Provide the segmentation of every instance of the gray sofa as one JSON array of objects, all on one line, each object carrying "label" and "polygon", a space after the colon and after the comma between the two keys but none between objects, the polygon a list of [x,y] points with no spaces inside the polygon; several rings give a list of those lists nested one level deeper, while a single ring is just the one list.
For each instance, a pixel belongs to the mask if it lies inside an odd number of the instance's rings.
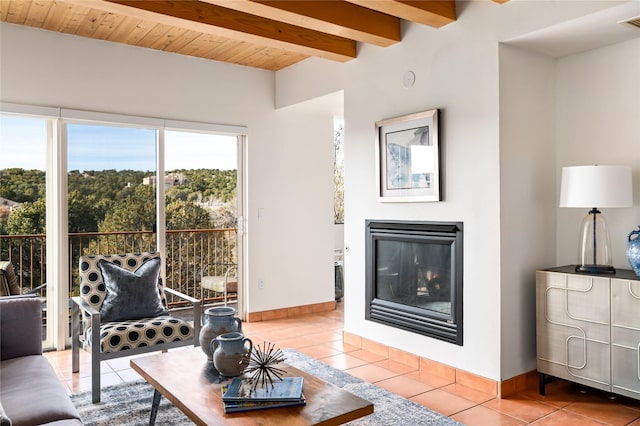
[{"label": "gray sofa", "polygon": [[36,297],[0,297],[0,421],[2,425],[11,425],[15,426],[48,424],[58,426],[83,424],[79,415],[49,362],[42,354],[42,341],[41,300]]}]

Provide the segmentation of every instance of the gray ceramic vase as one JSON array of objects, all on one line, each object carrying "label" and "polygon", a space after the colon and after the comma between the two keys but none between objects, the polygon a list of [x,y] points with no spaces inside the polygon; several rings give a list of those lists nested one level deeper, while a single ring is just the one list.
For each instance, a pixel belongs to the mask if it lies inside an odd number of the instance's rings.
[{"label": "gray ceramic vase", "polygon": [[213,353],[213,362],[214,366],[219,373],[226,377],[233,377],[241,375],[248,364],[250,355],[253,349],[252,341],[239,332],[224,333],[211,341],[211,350]]},{"label": "gray ceramic vase", "polygon": [[213,354],[211,348],[211,343],[213,339],[222,334],[230,332],[242,332],[242,321],[236,316],[237,310],[231,307],[213,307],[205,310],[203,316],[203,324],[199,336],[200,347],[207,356],[208,361],[213,362]]}]

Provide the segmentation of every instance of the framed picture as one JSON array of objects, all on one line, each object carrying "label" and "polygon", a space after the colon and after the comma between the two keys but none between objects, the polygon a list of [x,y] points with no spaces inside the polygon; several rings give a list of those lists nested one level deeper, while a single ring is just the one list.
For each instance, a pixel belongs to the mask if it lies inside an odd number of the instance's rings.
[{"label": "framed picture", "polygon": [[439,143],[438,120],[438,109],[427,111],[376,122],[376,154],[378,185],[378,200],[384,202],[435,202],[441,200],[440,189]]}]

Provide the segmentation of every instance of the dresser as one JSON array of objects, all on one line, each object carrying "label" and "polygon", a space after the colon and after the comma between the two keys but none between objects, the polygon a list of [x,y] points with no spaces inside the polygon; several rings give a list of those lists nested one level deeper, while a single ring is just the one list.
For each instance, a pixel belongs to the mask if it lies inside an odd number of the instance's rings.
[{"label": "dresser", "polygon": [[575,272],[575,266],[565,266],[536,271],[536,319],[537,365],[540,383],[540,393],[544,396],[546,383],[554,377],[564,379],[590,387],[633,398],[640,399],[640,279],[632,270],[620,269],[614,274],[591,274]]}]

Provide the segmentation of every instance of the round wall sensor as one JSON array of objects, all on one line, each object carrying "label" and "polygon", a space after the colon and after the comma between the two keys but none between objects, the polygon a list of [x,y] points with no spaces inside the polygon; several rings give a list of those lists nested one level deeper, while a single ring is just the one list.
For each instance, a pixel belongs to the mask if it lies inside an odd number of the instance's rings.
[{"label": "round wall sensor", "polygon": [[405,88],[409,88],[413,86],[415,82],[415,76],[414,72],[410,71],[406,71],[403,77],[402,83]]}]

